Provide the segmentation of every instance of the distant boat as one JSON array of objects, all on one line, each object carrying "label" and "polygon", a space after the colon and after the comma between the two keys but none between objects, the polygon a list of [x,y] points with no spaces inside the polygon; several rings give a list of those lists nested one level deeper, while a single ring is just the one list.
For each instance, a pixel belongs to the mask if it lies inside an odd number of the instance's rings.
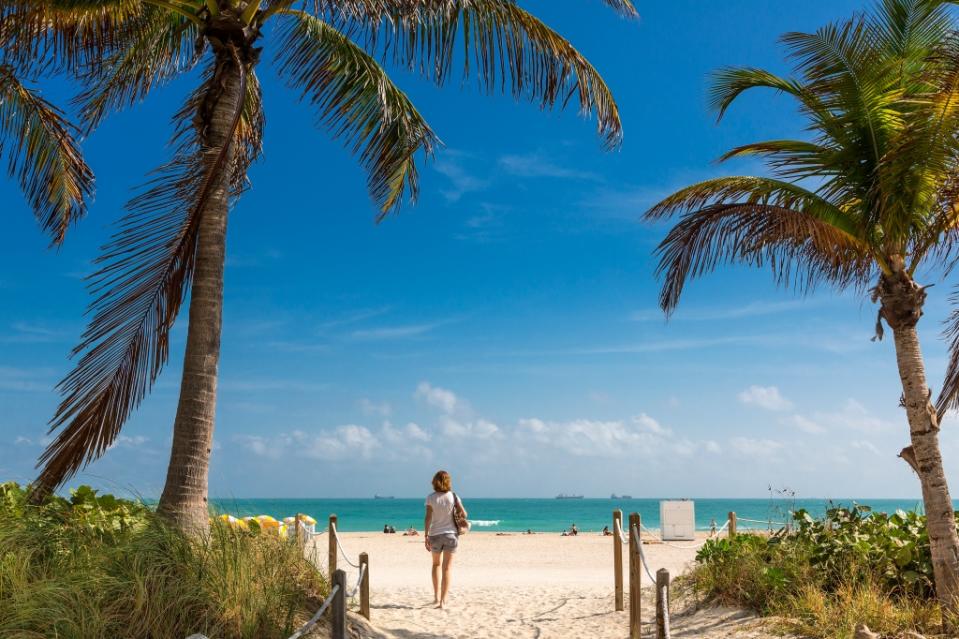
[{"label": "distant boat", "polygon": [[573,495],[569,494],[561,493],[554,498],[560,500],[577,499],[584,499],[584,495]]},{"label": "distant boat", "polygon": [[374,495],[374,499],[377,500],[390,500],[394,499],[394,496],[386,496]]},{"label": "distant boat", "polygon": [[611,494],[610,499],[613,499],[630,500],[634,498],[630,495],[616,495],[615,493]]}]

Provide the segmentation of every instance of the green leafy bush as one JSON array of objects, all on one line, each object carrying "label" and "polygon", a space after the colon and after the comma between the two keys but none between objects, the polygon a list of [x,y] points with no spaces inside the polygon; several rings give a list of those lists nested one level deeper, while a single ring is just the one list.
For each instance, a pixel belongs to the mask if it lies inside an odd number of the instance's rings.
[{"label": "green leafy bush", "polygon": [[54,497],[38,508],[27,504],[25,491],[15,484],[0,484],[0,638],[57,637],[61,639],[133,638],[180,639],[200,631],[213,639],[284,638],[315,611],[327,587],[320,574],[304,558],[296,546],[269,535],[236,531],[214,524],[209,535],[201,539],[188,538],[168,527],[145,504],[98,494],[87,486],[74,490],[69,499]]},{"label": "green leafy bush", "polygon": [[850,636],[854,623],[864,622],[877,631],[893,633],[911,630],[930,632],[941,618],[935,596],[930,553],[924,516],[914,512],[876,513],[866,506],[829,508],[822,519],[815,519],[803,509],[793,513],[794,526],[771,535],[749,534],[707,541],[697,554],[697,564],[687,583],[697,592],[719,603],[748,607],[762,614],[782,617],[787,628],[807,636],[837,638]]}]

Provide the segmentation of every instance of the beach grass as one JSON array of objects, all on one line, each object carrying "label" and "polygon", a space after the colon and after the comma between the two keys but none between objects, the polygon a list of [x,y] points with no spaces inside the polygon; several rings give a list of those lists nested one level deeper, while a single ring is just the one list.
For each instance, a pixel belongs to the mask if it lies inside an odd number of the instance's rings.
[{"label": "beach grass", "polygon": [[304,558],[296,546],[268,535],[234,531],[222,525],[213,525],[209,535],[200,539],[188,538],[167,526],[147,506],[86,492],[69,500],[56,499],[42,508],[25,505],[21,488],[8,484],[0,487],[0,636],[12,638],[57,637],[63,639],[132,638],[181,639],[199,631],[212,639],[270,639],[288,636],[317,609],[327,589],[324,579]]}]

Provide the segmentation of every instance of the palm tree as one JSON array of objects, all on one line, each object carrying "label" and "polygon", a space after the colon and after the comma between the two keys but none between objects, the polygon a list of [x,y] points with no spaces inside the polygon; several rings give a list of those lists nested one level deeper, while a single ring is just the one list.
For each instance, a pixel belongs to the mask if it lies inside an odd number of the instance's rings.
[{"label": "palm tree", "polygon": [[[129,212],[99,261],[102,267],[93,277],[93,318],[75,354],[84,353],[75,369],[61,382],[62,401],[50,425],[59,434],[41,456],[35,496],[50,491],[111,446],[127,418],[149,390],[168,358],[169,333],[185,296],[190,292],[189,325],[170,464],[158,510],[182,530],[202,530],[208,525],[207,480],[215,415],[227,213],[247,184],[247,168],[260,155],[263,114],[257,69],[261,56],[261,37],[271,47],[277,70],[291,88],[317,108],[322,125],[356,154],[368,172],[368,187],[382,218],[417,193],[416,155],[431,153],[437,142],[434,132],[381,66],[379,60],[420,73],[442,85],[460,60],[488,93],[501,89],[546,108],[575,98],[583,115],[595,112],[600,136],[607,147],[619,145],[622,132],[618,109],[602,77],[569,42],[510,0],[104,0],[95,4],[132,13],[114,33],[111,52],[102,63],[87,65],[80,112],[90,128],[111,111],[142,99],[154,87],[200,65],[203,80],[175,116],[175,155],[128,206]],[[604,0],[606,4],[627,17],[635,14],[630,0]],[[89,5],[93,0],[42,0],[49,3]]]},{"label": "palm tree", "polygon": [[[30,207],[42,229],[50,238],[53,245],[61,244],[70,225],[85,214],[85,202],[93,192],[93,174],[83,158],[74,136],[74,130],[59,108],[43,98],[40,92],[27,78],[33,78],[38,71],[34,57],[23,54],[29,45],[16,39],[8,27],[8,10],[0,9],[0,153],[6,155],[9,175],[17,179]],[[46,29],[55,28],[49,22],[49,15]]]},{"label": "palm tree", "polygon": [[[822,28],[814,33],[789,33],[781,38],[795,63],[795,77],[782,77],[758,68],[727,68],[717,72],[710,99],[720,118],[741,93],[757,87],[770,88],[794,98],[810,132],[809,140],[770,140],[731,149],[722,159],[755,156],[766,158],[771,177],[725,177],[694,184],[665,198],[646,213],[648,221],[680,216],[658,248],[659,274],[665,277],[659,303],[668,315],[677,307],[685,282],[731,262],[771,268],[777,283],[803,292],[821,283],[870,293],[879,306],[876,330],[881,339],[884,321],[892,331],[912,444],[901,452],[921,479],[938,598],[954,611],[959,587],[959,539],[938,443],[939,415],[931,402],[916,328],[923,311],[927,288],[915,280],[917,270],[953,265],[959,230],[959,37],[939,0],[883,0],[873,13]],[[955,380],[943,397],[955,397]]]}]

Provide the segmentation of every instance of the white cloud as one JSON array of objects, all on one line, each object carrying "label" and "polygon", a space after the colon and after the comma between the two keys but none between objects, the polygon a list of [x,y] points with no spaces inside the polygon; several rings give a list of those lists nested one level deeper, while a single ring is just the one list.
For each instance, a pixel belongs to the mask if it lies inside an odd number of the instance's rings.
[{"label": "white cloud", "polygon": [[517,155],[503,155],[498,162],[500,168],[512,176],[530,178],[537,178],[541,177],[598,181],[602,178],[594,173],[561,166],[539,153]]},{"label": "white cloud", "polygon": [[440,191],[446,200],[451,203],[459,201],[464,194],[484,190],[489,184],[488,180],[476,176],[465,167],[463,160],[469,158],[469,154],[450,149],[446,149],[436,160],[433,164],[433,169],[445,176],[450,182],[450,187]]},{"label": "white cloud", "polygon": [[440,424],[443,434],[448,437],[460,439],[465,438],[490,439],[498,439],[502,437],[499,427],[494,423],[484,419],[480,419],[473,421],[461,421],[445,415],[440,418]]},{"label": "white cloud", "polygon": [[[797,299],[771,302],[765,301],[757,301],[735,306],[723,307],[705,307],[688,309],[680,307],[670,319],[674,321],[712,321],[730,319],[739,319],[794,312],[821,305],[820,301],[805,299]],[[665,317],[661,308],[652,308],[635,311],[630,314],[630,319],[637,322],[660,321],[665,321]]]},{"label": "white cloud", "polygon": [[449,390],[437,386],[433,386],[428,382],[424,381],[419,384],[414,394],[414,398],[424,401],[428,404],[439,409],[448,414],[456,412],[462,405],[456,394]]},{"label": "white cloud", "polygon": [[734,437],[730,442],[733,449],[744,456],[765,458],[774,455],[784,447],[784,443],[768,439],[741,437]]},{"label": "white cloud", "polygon": [[824,432],[827,430],[816,422],[801,415],[797,415],[790,416],[786,421],[800,430],[810,434],[819,434]]},{"label": "white cloud", "polygon": [[793,407],[791,402],[780,394],[779,389],[775,386],[764,387],[756,385],[753,385],[738,394],[738,398],[741,403],[749,405],[755,405],[768,410],[778,411],[787,410]]},{"label": "white cloud", "polygon": [[355,330],[350,335],[353,339],[363,341],[371,341],[408,338],[415,337],[425,334],[431,331],[442,324],[442,322],[435,322],[431,323],[411,324],[404,325],[390,326],[368,329]]},{"label": "white cloud", "polygon": [[363,414],[368,416],[372,416],[376,415],[384,417],[390,416],[392,412],[392,408],[390,404],[386,402],[378,403],[366,398],[361,398],[358,403],[360,409]]},{"label": "white cloud", "polygon": [[828,413],[815,413],[816,420],[837,428],[844,428],[869,433],[875,433],[892,428],[894,425],[871,414],[865,406],[853,398],[849,398],[839,411]]},{"label": "white cloud", "polygon": [[879,457],[881,454],[878,448],[872,443],[866,440],[855,440],[850,443],[850,445],[853,449],[865,451],[869,452]]},{"label": "white cloud", "polygon": [[33,441],[29,438],[22,436],[17,436],[14,441],[14,445],[32,445]]}]

